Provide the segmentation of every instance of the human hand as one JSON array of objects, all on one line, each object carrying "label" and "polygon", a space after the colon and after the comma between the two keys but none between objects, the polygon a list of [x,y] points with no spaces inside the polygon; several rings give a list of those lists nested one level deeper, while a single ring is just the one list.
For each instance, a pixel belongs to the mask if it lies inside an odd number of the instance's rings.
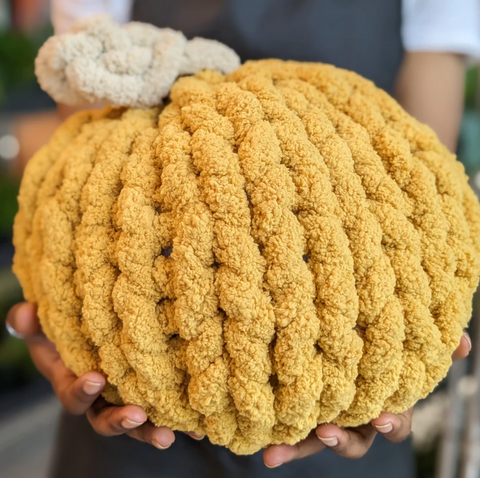
[{"label": "human hand", "polygon": [[[353,428],[341,428],[332,424],[324,424],[319,426],[305,439],[294,445],[281,444],[269,446],[263,453],[264,461],[267,467],[276,467],[294,460],[303,458],[322,451],[327,447],[332,449],[338,455],[352,459],[361,458],[370,448],[377,433],[381,433],[386,439],[392,442],[399,442],[408,437],[411,431],[411,424],[413,412],[412,408],[400,414],[384,413],[368,424]],[[463,336],[458,347],[452,355],[453,360],[458,360],[467,357],[471,349],[471,341],[466,331]]]},{"label": "human hand", "polygon": [[[7,324],[26,341],[32,360],[40,372],[50,381],[57,396],[66,410],[73,414],[86,414],[89,421],[96,432],[105,436],[125,434],[163,449],[168,448],[175,440],[175,434],[167,427],[156,427],[150,422],[141,407],[130,405],[120,407],[111,405],[99,396],[105,385],[105,377],[97,372],[89,372],[77,378],[64,364],[54,346],[43,334],[36,313],[36,305],[29,303],[22,303],[14,306],[8,313]],[[413,408],[401,414],[383,413],[369,424],[350,429],[343,429],[331,424],[321,425],[304,440],[295,445],[276,445],[268,447],[264,452],[264,461],[267,466],[272,467],[319,452],[328,446],[341,456],[352,458],[360,458],[368,451],[377,432],[382,433],[389,441],[398,442],[406,438],[410,433]],[[454,360],[466,357],[471,349],[471,342],[466,332],[453,355]],[[196,439],[204,438],[193,433],[188,434]]]},{"label": "human hand", "polygon": [[[88,420],[96,432],[105,436],[112,436],[126,434],[138,440],[149,443],[160,449],[166,449],[175,441],[175,435],[168,427],[156,427],[147,419],[147,415],[141,407],[133,405],[119,406],[114,406],[105,401],[100,395],[106,383],[105,377],[97,372],[88,372],[78,378],[65,365],[57,351],[54,344],[47,339],[41,329],[36,312],[36,306],[31,303],[20,303],[11,308],[7,317],[7,324],[20,337],[25,340],[34,364],[46,379],[51,383],[55,393],[65,409],[75,415],[86,413]],[[188,434],[196,439],[204,438],[192,433]]]}]

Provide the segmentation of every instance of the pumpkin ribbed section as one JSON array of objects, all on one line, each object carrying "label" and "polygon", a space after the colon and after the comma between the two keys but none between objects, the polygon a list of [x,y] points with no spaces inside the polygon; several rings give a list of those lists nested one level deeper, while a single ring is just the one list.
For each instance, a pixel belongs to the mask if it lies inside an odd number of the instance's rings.
[{"label": "pumpkin ribbed section", "polygon": [[402,412],[432,391],[449,369],[452,354],[470,317],[472,297],[480,272],[480,207],[461,166],[430,130],[406,114],[391,97],[360,76],[328,65],[267,60],[247,63],[227,76],[209,71],[178,79],[163,110],[110,109],[78,113],[63,124],[51,140],[28,164],[21,187],[14,231],[14,268],[28,301],[36,302],[42,327],[76,375],[97,369],[109,378],[104,396],[114,404],[133,403],[143,407],[154,424],[207,435],[212,442],[246,455],[270,444],[299,442],[319,423],[331,422],[344,426],[364,425],[383,411]]}]

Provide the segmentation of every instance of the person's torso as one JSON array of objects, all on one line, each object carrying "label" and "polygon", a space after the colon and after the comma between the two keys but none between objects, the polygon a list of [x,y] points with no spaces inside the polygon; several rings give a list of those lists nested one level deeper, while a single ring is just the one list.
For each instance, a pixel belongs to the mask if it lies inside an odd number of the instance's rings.
[{"label": "person's torso", "polygon": [[[133,19],[183,31],[187,37],[201,36],[222,41],[237,51],[243,60],[273,57],[306,61],[322,61],[353,70],[371,79],[387,90],[391,89],[403,55],[400,33],[401,19],[401,0],[136,0],[133,10]],[[198,443],[182,433],[176,433],[177,438],[171,449],[161,453],[151,446],[123,436],[110,438],[101,437],[94,432],[85,418],[63,415],[51,477],[115,476],[120,477],[215,477],[223,478],[273,476],[277,478],[300,475],[305,478],[320,476],[328,478],[355,476],[402,478],[414,478],[413,452],[410,441],[394,445],[381,438],[377,439],[368,454],[360,460],[352,461],[340,458],[329,450],[269,471],[264,465],[261,452],[251,456],[237,456],[224,448],[213,445],[206,439]]]},{"label": "person's torso", "polygon": [[199,36],[216,39],[232,47],[240,56],[242,60],[269,58],[289,59],[301,61],[320,61],[352,70],[374,81],[379,86],[391,92],[403,55],[401,36],[401,0],[135,0],[132,13],[133,20],[148,22],[160,27],[170,27],[184,32],[187,37]]}]

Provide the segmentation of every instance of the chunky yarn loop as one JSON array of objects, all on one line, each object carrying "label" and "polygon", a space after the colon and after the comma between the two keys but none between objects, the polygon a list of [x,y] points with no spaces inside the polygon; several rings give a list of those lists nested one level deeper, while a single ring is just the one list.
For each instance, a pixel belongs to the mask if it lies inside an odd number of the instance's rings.
[{"label": "chunky yarn loop", "polygon": [[218,41],[196,37],[189,42],[181,32],[166,28],[160,28],[140,22],[132,22],[121,26],[112,21],[108,15],[101,14],[79,19],[68,33],[51,36],[40,49],[35,62],[35,72],[40,85],[56,102],[73,105],[103,102],[116,106],[128,106],[138,108],[157,107],[168,94],[178,76],[189,74],[205,69],[217,70],[228,74],[240,65],[239,57],[233,50]]},{"label": "chunky yarn loop", "polygon": [[356,74],[327,65],[269,60],[247,63],[226,76],[208,69],[177,80],[171,89],[168,104],[162,109],[110,109],[78,113],[63,124],[50,142],[28,164],[21,188],[14,233],[15,251],[14,267],[28,301],[36,302],[43,329],[57,347],[65,363],[78,375],[94,369],[106,374],[109,385],[104,395],[111,403],[134,403],[143,407],[154,424],[208,435],[210,440],[240,454],[250,454],[270,444],[298,442],[320,423],[331,422],[344,426],[364,425],[383,411],[402,412],[432,391],[449,370],[452,354],[471,315],[471,303],[480,272],[480,208],[462,167],[429,129],[406,114],[390,96]]}]

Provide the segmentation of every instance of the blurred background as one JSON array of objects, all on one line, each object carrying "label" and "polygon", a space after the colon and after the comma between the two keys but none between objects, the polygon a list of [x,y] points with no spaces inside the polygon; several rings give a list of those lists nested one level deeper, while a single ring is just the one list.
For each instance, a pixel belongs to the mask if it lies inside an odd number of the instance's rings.
[{"label": "blurred background", "polygon": [[[23,168],[26,162],[38,148],[47,142],[59,122],[54,103],[37,85],[34,74],[34,58],[39,47],[52,32],[47,0],[0,0],[0,478],[42,478],[46,476],[52,449],[56,423],[60,407],[45,380],[36,372],[23,342],[9,336],[4,327],[6,313],[11,306],[22,299],[21,289],[11,270],[13,248],[11,244],[13,219],[17,209],[16,197]],[[418,405],[414,417],[414,441],[417,457],[418,477],[423,478],[480,478],[480,472],[480,300],[477,293],[470,329],[474,350],[468,359],[455,364],[447,378],[433,395]],[[468,69],[465,88],[465,110],[462,122],[458,152],[459,159],[463,162],[477,193],[480,189],[480,77],[479,68],[475,66]]]},{"label": "blurred background", "polygon": [[22,292],[16,279],[11,270],[13,252],[12,241],[12,226],[17,207],[16,197],[24,164],[39,147],[46,143],[59,122],[53,100],[41,91],[35,79],[33,62],[39,47],[52,32],[48,2],[44,0],[18,0],[13,2],[0,0],[0,325],[0,477],[39,478],[46,476],[59,408],[48,383],[42,379],[31,362],[26,346],[22,341],[14,339],[7,334],[4,325],[6,314],[11,305],[22,299]]}]

